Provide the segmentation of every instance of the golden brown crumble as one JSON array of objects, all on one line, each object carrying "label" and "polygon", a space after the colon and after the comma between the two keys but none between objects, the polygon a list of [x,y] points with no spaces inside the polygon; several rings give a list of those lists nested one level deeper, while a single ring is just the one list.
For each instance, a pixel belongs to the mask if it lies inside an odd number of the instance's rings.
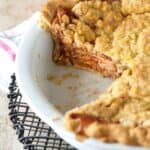
[{"label": "golden brown crumble", "polygon": [[53,59],[57,64],[70,65],[80,68],[94,71],[102,73],[104,76],[115,77],[119,77],[97,100],[91,103],[72,110],[65,115],[65,124],[66,128],[82,136],[93,137],[105,142],[116,142],[133,145],[150,146],[150,67],[150,0],[100,0],[53,0],[55,1],[50,0],[43,9],[41,15],[41,26],[46,30],[52,33],[55,43],[55,47],[53,53]]}]

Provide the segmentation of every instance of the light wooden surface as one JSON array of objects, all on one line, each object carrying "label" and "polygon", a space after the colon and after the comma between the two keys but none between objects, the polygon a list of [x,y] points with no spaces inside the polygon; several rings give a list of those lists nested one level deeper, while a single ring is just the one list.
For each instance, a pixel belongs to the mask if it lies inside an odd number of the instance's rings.
[{"label": "light wooden surface", "polygon": [[3,30],[4,30],[13,26],[19,23],[30,16],[36,11],[40,9],[41,5],[47,0],[32,0],[34,1],[30,0],[0,0],[0,31]]},{"label": "light wooden surface", "polygon": [[13,131],[12,124],[9,119],[8,114],[9,113],[8,106],[8,100],[6,96],[6,92],[5,94],[4,91],[0,90],[0,150],[21,150],[23,149],[22,146],[17,139],[17,137],[14,130]]},{"label": "light wooden surface", "polygon": [[[0,31],[5,30],[14,26],[30,16],[36,11],[40,8],[41,4],[47,0],[33,0],[35,1],[27,0],[0,0]],[[23,149],[21,144],[18,142],[17,137],[15,134],[15,131],[13,130],[11,122],[9,121],[8,114],[8,100],[6,97],[6,93],[0,89],[0,150],[21,150]]]}]

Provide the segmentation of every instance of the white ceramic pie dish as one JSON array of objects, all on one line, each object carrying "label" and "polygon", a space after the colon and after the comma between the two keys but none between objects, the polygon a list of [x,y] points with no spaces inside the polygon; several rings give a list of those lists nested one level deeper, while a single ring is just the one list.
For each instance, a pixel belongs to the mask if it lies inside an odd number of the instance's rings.
[{"label": "white ceramic pie dish", "polygon": [[[33,18],[30,27],[24,36],[18,50],[16,62],[16,70],[17,80],[22,93],[23,93],[26,98],[25,100],[37,115],[44,121],[54,129],[56,133],[69,143],[75,147],[79,149],[94,150],[144,150],[145,148],[127,146],[119,144],[105,144],[98,141],[94,139],[88,139],[82,142],[80,142],[76,139],[74,134],[67,131],[65,129],[63,126],[63,116],[66,111],[76,106],[83,104],[96,98],[100,92],[102,92],[112,81],[108,79],[105,79],[95,74],[80,70],[74,69],[70,67],[64,67],[55,65],[52,61],[50,56],[53,48],[53,42],[49,34],[48,34],[38,27],[37,22],[38,22],[39,14]],[[47,74],[54,75],[60,78],[64,75],[72,74],[73,75],[64,80],[62,80],[60,85],[54,84],[54,82],[47,80]],[[62,107],[56,110],[56,105]],[[71,90],[67,87],[71,87],[75,90]]]}]

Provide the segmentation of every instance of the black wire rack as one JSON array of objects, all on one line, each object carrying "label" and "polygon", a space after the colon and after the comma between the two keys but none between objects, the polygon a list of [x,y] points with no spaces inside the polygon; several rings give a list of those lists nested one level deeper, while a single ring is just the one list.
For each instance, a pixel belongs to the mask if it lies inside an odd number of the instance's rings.
[{"label": "black wire rack", "polygon": [[9,86],[9,92],[8,96],[9,102],[9,108],[10,112],[9,115],[10,119],[13,124],[13,127],[16,131],[16,133],[20,142],[23,144],[24,149],[31,150],[76,150],[72,146],[68,144],[62,139],[46,124],[37,116],[35,114],[25,102],[23,102],[22,97],[22,95],[17,85],[16,80],[15,74],[14,73],[11,77],[11,82]]}]

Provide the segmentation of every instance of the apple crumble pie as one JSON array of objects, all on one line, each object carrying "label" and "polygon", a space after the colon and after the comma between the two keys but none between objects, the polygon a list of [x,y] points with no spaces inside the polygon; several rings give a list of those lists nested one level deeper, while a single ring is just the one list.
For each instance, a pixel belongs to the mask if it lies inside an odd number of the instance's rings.
[{"label": "apple crumble pie", "polygon": [[81,135],[88,137],[93,137],[105,142],[115,142],[133,145],[150,146],[150,66],[150,0],[70,0],[49,0],[46,5],[42,9],[40,23],[41,27],[52,34],[55,44],[52,57],[55,63],[63,65],[72,65],[78,68],[94,71],[100,73],[104,76],[116,78],[113,84],[109,87],[105,93],[101,95],[98,99],[89,104],[74,109],[65,114],[65,127],[69,130]]}]

